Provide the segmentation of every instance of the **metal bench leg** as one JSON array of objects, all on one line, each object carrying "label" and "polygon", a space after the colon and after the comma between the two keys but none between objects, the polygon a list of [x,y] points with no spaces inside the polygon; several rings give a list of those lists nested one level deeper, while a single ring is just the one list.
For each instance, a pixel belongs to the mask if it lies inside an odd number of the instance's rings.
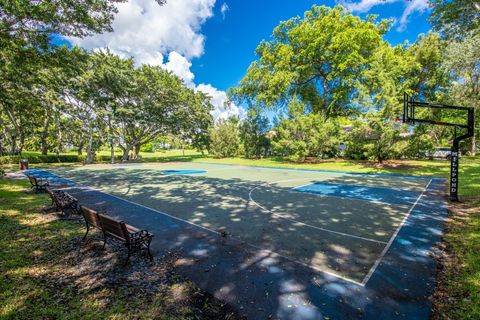
[{"label": "metal bench leg", "polygon": [[151,241],[148,241],[147,244],[147,251],[150,261],[154,260],[153,259],[153,256],[150,250],[150,247]]},{"label": "metal bench leg", "polygon": [[128,265],[131,253],[131,250],[129,245],[127,245],[127,251],[128,251],[126,260],[124,264],[124,266]]},{"label": "metal bench leg", "polygon": [[86,224],[87,230],[83,238],[82,237],[82,241],[86,241],[85,240],[89,232],[89,226],[90,225]]},{"label": "metal bench leg", "polygon": [[107,241],[107,237],[105,233],[106,232],[103,233],[104,237],[104,243],[102,249],[106,249],[105,248]]}]

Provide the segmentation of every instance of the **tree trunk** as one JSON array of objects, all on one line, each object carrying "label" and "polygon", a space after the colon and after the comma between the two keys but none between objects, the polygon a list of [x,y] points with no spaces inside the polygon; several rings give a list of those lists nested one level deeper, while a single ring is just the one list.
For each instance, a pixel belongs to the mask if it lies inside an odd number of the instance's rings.
[{"label": "tree trunk", "polygon": [[87,154],[86,163],[89,164],[93,163],[92,144],[93,146],[93,128],[90,128],[89,135],[89,139],[88,144],[86,150]]},{"label": "tree trunk", "polygon": [[60,130],[58,130],[58,136],[56,152],[57,156],[59,156],[61,151],[62,145],[62,131]]},{"label": "tree trunk", "polygon": [[132,154],[132,160],[136,160],[140,157],[139,156],[141,145],[142,144],[138,143],[136,144],[135,144],[132,150],[133,151]]},{"label": "tree trunk", "polygon": [[21,130],[20,133],[19,141],[19,145],[17,151],[18,155],[19,154],[23,151],[25,142],[25,134],[23,130]]},{"label": "tree trunk", "polygon": [[477,147],[476,138],[475,131],[474,134],[471,140],[471,145],[470,156],[476,156],[476,145]]},{"label": "tree trunk", "polygon": [[112,121],[111,116],[108,116],[109,136],[110,135],[109,139],[110,144],[111,158],[111,164],[114,164],[115,162],[114,142],[113,136],[113,132]]},{"label": "tree trunk", "polygon": [[114,144],[112,139],[110,142],[111,159],[111,164],[114,164],[115,163],[115,159]]},{"label": "tree trunk", "polygon": [[17,151],[17,138],[15,134],[12,134],[11,137],[11,148],[10,153],[11,155],[15,155]]},{"label": "tree trunk", "polygon": [[122,161],[126,161],[129,160],[129,153],[132,148],[131,146],[127,144],[126,148],[121,145],[118,146],[122,149],[123,154],[121,159]]},{"label": "tree trunk", "polygon": [[48,151],[47,139],[48,135],[49,119],[48,115],[45,120],[44,125],[42,136],[41,147],[41,154],[43,155],[47,155]]},{"label": "tree trunk", "polygon": [[80,143],[78,147],[78,155],[80,155],[80,157],[83,153],[84,142],[83,141],[81,142]]}]

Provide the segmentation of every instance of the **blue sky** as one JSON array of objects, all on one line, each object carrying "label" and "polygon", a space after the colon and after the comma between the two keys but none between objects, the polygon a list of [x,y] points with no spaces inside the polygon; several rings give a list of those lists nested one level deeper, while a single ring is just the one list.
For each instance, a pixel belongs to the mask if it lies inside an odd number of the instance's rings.
[{"label": "blue sky", "polygon": [[250,63],[256,59],[254,52],[261,39],[268,40],[274,28],[283,20],[296,16],[300,16],[314,4],[332,6],[340,3],[354,14],[364,17],[368,14],[379,14],[379,19],[386,18],[394,19],[395,23],[392,29],[385,37],[391,44],[399,44],[407,40],[413,42],[420,33],[426,33],[430,28],[427,19],[430,13],[427,0],[332,0],[326,1],[290,0],[168,0],[166,5],[160,6],[153,0],[129,0],[118,5],[118,12],[113,22],[113,32],[94,35],[83,39],[71,38],[65,40],[89,50],[97,50],[107,47],[113,52],[124,57],[133,57],[137,64],[145,63],[162,66],[182,78],[187,86],[204,92],[210,95],[215,109],[212,113],[215,118],[233,115],[242,115],[244,111],[241,107],[230,104],[225,109],[226,89],[236,85],[244,75]]},{"label": "blue sky", "polygon": [[[254,50],[261,40],[268,40],[274,28],[283,20],[296,16],[300,16],[314,4],[331,6],[335,6],[335,1],[313,1],[301,0],[289,1],[236,0],[227,2],[229,8],[224,19],[221,13],[221,7],[224,2],[218,2],[214,8],[215,16],[206,22],[202,29],[206,37],[204,55],[192,60],[192,70],[198,82],[210,83],[219,89],[226,90],[237,83],[243,76],[251,61],[255,59]],[[398,24],[386,35],[386,39],[393,44],[402,43],[406,40],[414,42],[418,34],[427,32],[431,27],[426,20],[429,15],[428,11],[420,14],[414,14],[404,30],[397,30]],[[404,3],[397,2],[391,4],[374,7],[367,13],[358,14],[363,17],[371,13],[378,14],[380,18],[399,18],[404,10]]]}]

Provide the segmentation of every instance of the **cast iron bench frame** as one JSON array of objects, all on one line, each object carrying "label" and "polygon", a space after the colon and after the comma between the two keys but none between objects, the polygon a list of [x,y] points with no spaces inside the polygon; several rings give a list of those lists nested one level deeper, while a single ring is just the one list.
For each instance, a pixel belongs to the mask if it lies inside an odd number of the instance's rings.
[{"label": "cast iron bench frame", "polygon": [[105,247],[108,238],[124,243],[124,244],[127,249],[128,253],[125,265],[129,263],[130,256],[133,250],[138,250],[145,248],[148,254],[149,259],[152,260],[153,256],[150,251],[150,245],[154,235],[146,230],[141,230],[125,223],[125,222],[114,219],[106,215],[97,212],[84,206],[80,206],[80,210],[85,221],[87,230],[83,238],[85,240],[91,227],[98,229],[103,232],[104,242],[103,248]]},{"label": "cast iron bench frame", "polygon": [[38,192],[46,191],[47,187],[51,186],[50,185],[48,181],[48,180],[40,178],[35,177],[33,176],[27,175],[31,184],[31,188],[35,188],[35,190],[38,194]]},{"label": "cast iron bench frame", "polygon": [[50,197],[52,201],[52,205],[55,205],[55,209],[58,211],[59,209],[66,217],[72,212],[80,215],[79,206],[79,200],[74,197],[65,191],[61,190],[52,190],[47,186],[46,190]]}]

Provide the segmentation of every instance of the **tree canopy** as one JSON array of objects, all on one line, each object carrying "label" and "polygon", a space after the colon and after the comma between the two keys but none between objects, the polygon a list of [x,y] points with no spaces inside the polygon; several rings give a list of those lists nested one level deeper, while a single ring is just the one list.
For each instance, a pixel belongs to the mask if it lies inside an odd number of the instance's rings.
[{"label": "tree canopy", "polygon": [[287,105],[293,97],[297,97],[302,101],[314,112],[328,116],[349,114],[355,107],[353,102],[358,95],[358,87],[367,81],[365,71],[371,66],[373,53],[383,44],[382,34],[388,30],[390,22],[385,20],[375,24],[373,16],[366,21],[348,12],[341,6],[331,8],[324,6],[315,6],[305,13],[303,18],[296,17],[284,22],[274,29],[272,40],[261,42],[255,51],[259,59],[251,64],[246,74],[237,87],[230,91],[231,97],[238,102],[248,101],[273,108]]}]

